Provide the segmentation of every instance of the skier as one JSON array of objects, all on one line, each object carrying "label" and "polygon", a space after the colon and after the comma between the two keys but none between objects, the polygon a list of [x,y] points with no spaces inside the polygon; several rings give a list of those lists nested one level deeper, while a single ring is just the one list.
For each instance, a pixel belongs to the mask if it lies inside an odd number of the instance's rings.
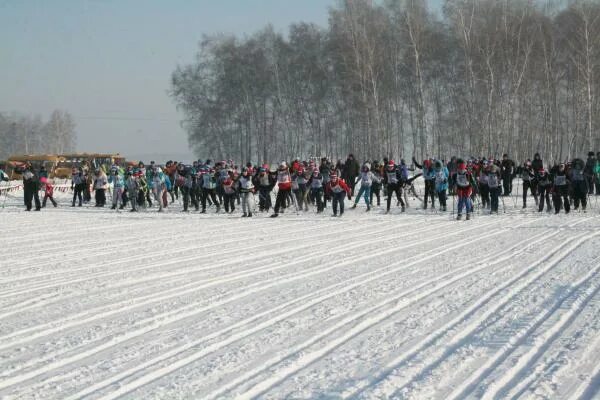
[{"label": "skier", "polygon": [[209,197],[216,206],[216,213],[220,212],[220,204],[216,196],[217,179],[215,169],[204,167],[202,171],[201,179],[202,185],[202,209],[201,213],[206,213],[206,204]]},{"label": "skier", "polygon": [[382,174],[382,167],[376,159],[373,163],[372,171],[374,178],[371,186],[370,201],[370,205],[373,206],[373,198],[376,197],[377,199],[377,206],[380,206],[380,195],[382,184],[383,179]]},{"label": "skier", "polygon": [[95,192],[95,207],[104,207],[106,203],[106,194],[105,192],[108,187],[108,180],[106,174],[99,168],[97,168],[94,173],[93,189]]},{"label": "skier", "polygon": [[458,165],[456,174],[453,176],[452,181],[455,187],[458,198],[457,215],[457,220],[461,220],[463,207],[466,209],[466,220],[469,220],[473,209],[471,198],[472,188],[474,183],[471,175],[467,170],[466,163],[462,160],[458,160]]},{"label": "skier", "polygon": [[72,168],[72,173],[71,190],[75,190],[74,191],[72,202],[72,207],[75,207],[76,201],[78,198],[78,206],[80,207],[82,206],[83,194],[85,190],[86,183],[86,179],[84,175],[83,169],[82,167]]},{"label": "skier", "polygon": [[42,185],[42,189],[44,192],[44,197],[42,203],[42,208],[46,207],[46,203],[49,198],[54,207],[57,207],[57,202],[54,200],[53,195],[53,190],[54,190],[53,186],[49,181],[47,177],[40,177],[40,182],[43,186]]},{"label": "skier", "polygon": [[600,196],[600,152],[598,152],[596,156],[596,164],[594,168],[594,178],[595,192],[596,196]]},{"label": "skier", "polygon": [[543,166],[543,162],[539,153],[535,153],[534,156],[534,158],[531,165],[533,170],[536,175],[544,168]]},{"label": "skier", "polygon": [[360,180],[361,184],[358,194],[355,199],[353,204],[352,209],[355,209],[357,205],[360,200],[361,196],[363,196],[367,207],[366,212],[370,211],[370,206],[371,202],[370,199],[371,187],[375,179],[379,179],[370,171],[370,163],[365,163],[362,168],[358,180]]},{"label": "skier", "polygon": [[595,186],[594,181],[594,170],[596,166],[596,160],[594,152],[590,151],[588,154],[588,157],[585,163],[584,170],[583,170],[585,177],[587,193],[591,195],[594,194],[594,190]]},{"label": "skier", "polygon": [[190,203],[198,210],[199,206],[195,197],[196,196],[192,197],[192,192],[194,184],[194,179],[192,175],[192,170],[191,166],[187,166],[181,162],[177,166],[177,171],[175,177],[175,183],[179,188],[182,194],[183,200],[183,208],[182,212],[188,212],[188,208]]},{"label": "skier", "polygon": [[[319,170],[323,180],[324,189],[329,182],[330,178],[330,174],[333,173],[331,164],[326,157],[321,158],[321,163],[319,167]],[[323,208],[327,208],[327,201],[331,198],[328,192],[324,190],[323,197]]]},{"label": "skier", "polygon": [[548,173],[543,168],[537,171],[538,175],[538,188],[539,204],[538,211],[542,212],[544,208],[544,201],[546,204],[547,212],[551,212],[550,194],[552,189],[552,182]]},{"label": "skier", "polygon": [[401,187],[402,181],[401,171],[396,167],[394,160],[389,160],[386,168],[384,174],[384,184],[387,189],[387,205],[386,214],[390,212],[390,210],[392,195],[395,193],[398,200],[401,205],[401,212],[405,212],[405,204],[402,198],[402,191]]},{"label": "skier", "polygon": [[425,183],[425,191],[423,205],[423,209],[427,209],[428,203],[428,198],[432,199],[431,200],[431,207],[435,208],[436,179],[436,173],[434,170],[433,162],[429,159],[425,159],[422,165],[418,163],[414,156],[412,160],[414,165],[418,168],[422,170],[423,176]]},{"label": "skier", "polygon": [[517,169],[517,174],[519,174],[522,180],[523,186],[523,195],[522,193],[523,201],[523,208],[526,209],[527,198],[527,194],[529,189],[534,197],[536,206],[538,205],[537,190],[537,186],[536,175],[533,168],[530,160],[528,160],[523,163],[523,165]]},{"label": "skier", "polygon": [[326,187],[326,191],[330,193],[332,200],[332,206],[333,212],[332,217],[337,217],[338,204],[340,210],[339,214],[340,218],[344,212],[344,202],[346,195],[350,196],[351,192],[350,189],[344,180],[337,177],[337,174],[334,173],[330,175],[330,180]]},{"label": "skier", "polygon": [[269,167],[267,164],[263,164],[259,169],[253,180],[254,187],[257,187],[259,194],[259,212],[268,212],[272,206],[271,196],[271,192],[275,184],[274,179],[269,172]]},{"label": "skier", "polygon": [[299,163],[296,168],[291,177],[292,181],[292,191],[296,199],[298,209],[302,210],[304,206],[305,211],[308,211],[308,205],[306,201],[307,193],[307,178],[305,174],[304,164]]},{"label": "skier", "polygon": [[273,218],[278,216],[280,209],[283,213],[283,211],[286,207],[286,201],[291,192],[291,176],[286,162],[282,160],[277,171],[277,176],[278,192],[276,197],[276,201],[274,209],[274,214],[271,215]]},{"label": "skier", "polygon": [[572,193],[574,204],[574,209],[578,210],[580,203],[584,212],[586,211],[589,179],[585,172],[586,165],[582,159],[577,158],[572,161],[572,166],[569,175],[572,187]]},{"label": "skier", "polygon": [[446,195],[448,187],[449,172],[447,168],[443,164],[440,160],[436,160],[434,164],[434,175],[435,191],[437,194],[440,206],[442,211],[447,211],[447,197]]},{"label": "skier", "polygon": [[499,202],[499,197],[501,194],[501,189],[500,185],[501,175],[500,168],[493,163],[489,163],[486,168],[484,172],[486,177],[487,187],[489,193],[490,201],[490,214],[494,213],[498,214]]},{"label": "skier", "polygon": [[477,181],[479,188],[482,205],[483,208],[491,209],[490,196],[490,191],[488,183],[488,176],[486,172],[487,168],[489,164],[487,160],[482,160],[482,167],[478,176]]},{"label": "skier", "polygon": [[154,165],[151,170],[152,187],[152,191],[153,195],[159,206],[158,212],[163,212],[163,206],[164,204],[163,199],[163,195],[167,189],[167,185],[166,180],[169,179],[165,176],[160,167]]},{"label": "skier", "polygon": [[352,196],[354,196],[355,181],[360,172],[360,166],[358,162],[355,158],[353,154],[349,154],[342,168],[341,160],[338,165],[342,169],[342,173],[341,178],[347,182],[351,190],[349,196],[349,200],[352,200]]},{"label": "skier", "polygon": [[514,173],[515,165],[513,161],[508,158],[508,154],[503,154],[503,158],[501,164],[501,176],[503,184],[504,192],[503,196],[509,196],[512,192],[512,181],[514,177]]},{"label": "skier", "polygon": [[138,212],[137,205],[137,201],[139,189],[139,182],[138,177],[134,173],[133,169],[129,169],[126,174],[125,184],[127,188],[127,192],[129,193],[129,200],[131,204],[131,208],[130,212]]},{"label": "skier", "polygon": [[121,176],[117,167],[113,166],[110,171],[110,174],[108,178],[108,183],[113,183],[112,196],[112,205],[111,209],[113,210],[117,209],[118,203],[121,202],[120,209],[124,209],[123,198],[122,200],[124,189],[125,183],[123,177]]},{"label": "skier", "polygon": [[323,182],[323,178],[318,168],[314,168],[314,169],[308,183],[310,187],[311,196],[314,200],[317,206],[317,214],[322,213],[324,208],[323,201],[322,196],[323,198],[323,189],[324,185]]},{"label": "skier", "polygon": [[564,163],[562,163],[558,166],[553,167],[551,172],[552,176],[552,180],[553,184],[552,189],[553,197],[552,195],[555,211],[555,215],[559,213],[564,202],[565,213],[568,214],[570,211],[570,203],[568,198],[570,181],[566,171],[566,167]]},{"label": "skier", "polygon": [[242,173],[239,179],[239,189],[241,196],[241,202],[243,214],[242,217],[251,217],[253,216],[252,212],[255,206],[250,202],[251,197],[253,200],[253,194],[255,190],[252,180],[251,172],[251,168],[243,167],[242,169]]},{"label": "skier", "polygon": [[237,188],[238,181],[233,179],[231,172],[227,177],[223,178],[221,182],[223,195],[223,202],[224,208],[226,213],[233,213],[235,210],[235,202],[236,198]]}]

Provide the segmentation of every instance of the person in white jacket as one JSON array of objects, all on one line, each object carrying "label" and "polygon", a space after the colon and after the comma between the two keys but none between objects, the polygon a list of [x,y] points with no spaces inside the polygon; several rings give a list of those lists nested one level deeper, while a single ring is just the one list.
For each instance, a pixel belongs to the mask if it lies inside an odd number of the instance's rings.
[{"label": "person in white jacket", "polygon": [[104,207],[106,203],[106,194],[105,192],[108,187],[108,179],[105,173],[100,169],[96,169],[94,174],[93,187],[95,194],[96,207]]}]

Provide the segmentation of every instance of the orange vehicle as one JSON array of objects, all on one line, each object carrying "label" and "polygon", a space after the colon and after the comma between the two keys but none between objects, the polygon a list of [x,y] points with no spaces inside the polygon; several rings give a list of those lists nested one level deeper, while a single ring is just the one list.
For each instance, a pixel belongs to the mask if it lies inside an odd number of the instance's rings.
[{"label": "orange vehicle", "polygon": [[49,178],[53,178],[56,167],[62,158],[57,155],[16,155],[9,158],[6,163],[7,167],[7,171],[4,171],[14,180],[18,180],[23,178],[17,170],[28,162],[37,170],[42,166],[46,168]]},{"label": "orange vehicle", "polygon": [[71,177],[72,168],[77,167],[86,163],[91,169],[102,168],[106,173],[112,164],[125,165],[125,157],[123,157],[118,153],[114,154],[104,153],[74,153],[72,154],[66,154],[60,155],[61,160],[59,162],[56,168],[55,173],[56,177],[66,179]]}]

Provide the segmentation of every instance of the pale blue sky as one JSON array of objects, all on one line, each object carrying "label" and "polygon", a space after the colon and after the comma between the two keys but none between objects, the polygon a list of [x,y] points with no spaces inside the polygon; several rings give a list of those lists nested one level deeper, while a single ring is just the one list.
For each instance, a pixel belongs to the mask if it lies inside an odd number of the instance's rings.
[{"label": "pale blue sky", "polygon": [[240,35],[251,34],[271,22],[277,31],[285,33],[291,22],[306,21],[326,27],[329,8],[336,0],[163,0],[0,0],[0,112],[16,111],[25,114],[40,114],[45,118],[56,108],[67,110],[76,118],[79,151],[118,151],[131,156],[156,153],[165,154],[188,154],[187,137],[179,125],[180,117],[167,93],[171,73],[177,65],[192,62],[196,53],[197,45],[203,34],[222,32]]}]

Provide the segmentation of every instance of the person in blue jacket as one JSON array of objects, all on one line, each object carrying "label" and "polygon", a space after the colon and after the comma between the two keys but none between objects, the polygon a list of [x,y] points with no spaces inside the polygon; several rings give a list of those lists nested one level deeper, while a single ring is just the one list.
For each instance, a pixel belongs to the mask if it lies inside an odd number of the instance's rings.
[{"label": "person in blue jacket", "polygon": [[447,211],[447,202],[446,204],[448,186],[449,172],[448,168],[439,160],[436,160],[433,169],[434,175],[435,191],[437,195],[442,211]]}]

